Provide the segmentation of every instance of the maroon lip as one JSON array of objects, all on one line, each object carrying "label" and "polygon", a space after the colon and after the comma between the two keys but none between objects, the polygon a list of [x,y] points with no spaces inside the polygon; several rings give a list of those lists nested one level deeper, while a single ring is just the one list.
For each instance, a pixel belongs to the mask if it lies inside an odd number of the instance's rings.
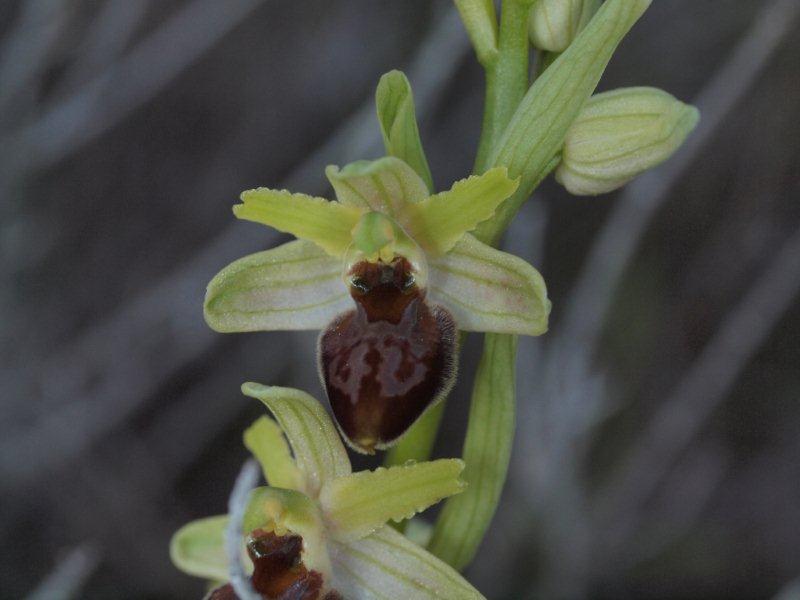
[{"label": "maroon lip", "polygon": [[414,281],[412,265],[401,256],[390,263],[358,262],[351,270],[351,294],[357,304],[355,309],[339,317],[325,329],[320,338],[320,369],[333,412],[342,431],[356,450],[369,453],[389,445],[405,432],[428,408],[448,391],[456,371],[456,328],[453,318],[444,308],[427,305],[424,291]]},{"label": "maroon lip", "polygon": [[[263,598],[273,600],[319,600],[322,592],[323,580],[321,573],[306,568],[301,559],[303,539],[299,536],[290,534],[281,536],[271,532],[256,530],[250,534],[247,546],[247,550],[254,566],[251,582],[254,590]],[[237,596],[231,585],[227,584],[215,590],[208,596],[206,600],[237,600]],[[341,597],[335,590],[326,593],[322,600],[341,600]]]}]

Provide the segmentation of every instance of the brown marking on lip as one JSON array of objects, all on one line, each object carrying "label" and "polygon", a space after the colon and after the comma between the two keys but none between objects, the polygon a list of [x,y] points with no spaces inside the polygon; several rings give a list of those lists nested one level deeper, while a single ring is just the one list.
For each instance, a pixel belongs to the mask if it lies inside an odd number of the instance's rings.
[{"label": "brown marking on lip", "polygon": [[255,590],[268,598],[279,598],[283,600],[315,600],[323,583],[320,574],[306,569],[301,560],[302,538],[296,535],[279,536],[272,532],[257,530],[252,533],[247,545],[248,553],[254,565],[252,581]]},{"label": "brown marking on lip", "polygon": [[356,449],[368,453],[390,445],[408,429],[428,407],[448,391],[455,374],[456,346],[456,326],[450,314],[442,307],[426,305],[424,291],[414,282],[412,266],[402,256],[391,263],[357,263],[351,271],[351,293],[357,308],[337,318],[321,335],[319,351],[320,369],[333,412],[342,431]]},{"label": "brown marking on lip", "polygon": [[[254,570],[251,580],[254,590],[265,599],[274,600],[319,600],[323,584],[323,578],[319,572],[307,569],[301,561],[302,537],[290,534],[282,536],[263,530],[252,531],[247,544],[247,551],[254,565]],[[239,600],[230,583],[215,589],[205,600]],[[322,600],[342,600],[337,592],[329,591]]]}]

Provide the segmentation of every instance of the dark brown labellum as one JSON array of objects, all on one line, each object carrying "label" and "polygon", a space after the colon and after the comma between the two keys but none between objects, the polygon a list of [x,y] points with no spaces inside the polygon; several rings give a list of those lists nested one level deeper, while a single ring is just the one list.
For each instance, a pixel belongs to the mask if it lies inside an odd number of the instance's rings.
[{"label": "dark brown labellum", "polygon": [[[254,565],[252,580],[253,589],[266,599],[273,600],[319,600],[323,584],[322,576],[319,572],[307,569],[301,562],[302,537],[291,534],[280,536],[272,532],[257,530],[251,534],[247,546],[248,553]],[[207,600],[237,600],[237,596],[231,585],[227,584],[216,589],[207,596]],[[331,591],[326,594],[322,600],[341,600],[337,592]]]},{"label": "dark brown labellum", "polygon": [[301,561],[302,537],[295,535],[278,536],[274,533],[258,531],[251,533],[251,538],[247,545],[248,553],[254,565],[252,581],[255,590],[268,598],[278,598],[288,600],[315,600],[322,585],[322,576],[314,571],[309,572]]},{"label": "dark brown labellum", "polygon": [[401,256],[390,263],[360,261],[350,271],[352,296],[356,303],[356,309],[338,317],[321,334],[319,348],[320,370],[334,414],[342,432],[356,450],[367,453],[390,446],[434,403],[450,390],[456,370],[456,327],[452,316],[443,308],[426,304],[424,291],[414,281],[412,265]]}]

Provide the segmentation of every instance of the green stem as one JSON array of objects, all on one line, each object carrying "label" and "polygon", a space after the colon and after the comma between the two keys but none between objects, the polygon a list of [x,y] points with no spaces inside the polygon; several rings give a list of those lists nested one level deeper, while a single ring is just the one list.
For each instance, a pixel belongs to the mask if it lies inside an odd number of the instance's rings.
[{"label": "green stem", "polygon": [[480,223],[473,233],[478,240],[493,246],[497,246],[502,236],[521,207],[533,193],[538,186],[558,165],[561,159],[560,154],[551,159],[535,180],[528,182],[522,181],[517,191],[500,206],[492,219]]},{"label": "green stem", "polygon": [[[485,132],[491,142],[482,140],[483,152],[477,164],[482,170],[490,166],[506,166],[511,177],[520,177],[520,185],[516,193],[501,206],[493,218],[481,224],[475,232],[477,238],[495,245],[521,205],[558,162],[558,154],[568,128],[595,87],[617,44],[646,9],[652,0],[608,0],[566,51],[553,60],[527,92],[498,140],[492,130]],[[464,448],[466,490],[447,501],[436,523],[430,547],[433,552],[457,568],[465,567],[475,554],[494,514],[506,478],[514,421],[514,366],[516,358],[516,337],[507,335],[486,334],[483,353],[473,389],[473,396]],[[497,92],[488,107],[497,111]],[[487,83],[499,84],[487,75]],[[491,149],[489,159],[485,155],[487,147]],[[485,119],[492,126],[496,121]]]},{"label": "green stem", "polygon": [[507,126],[528,88],[529,51],[528,32],[528,15],[531,5],[530,0],[503,0],[498,41],[498,52],[494,59],[486,65],[486,93],[482,128],[474,170],[475,174],[484,172],[488,166],[487,162],[494,146]]},{"label": "green stem", "polygon": [[[483,158],[482,166],[506,166],[511,177],[520,177],[519,190],[500,207],[493,218],[479,225],[475,233],[478,239],[495,244],[521,205],[558,162],[558,154],[568,128],[595,87],[608,61],[622,38],[650,4],[650,0],[607,0],[590,23],[564,52],[545,69],[526,94],[500,139],[495,142],[489,159]],[[515,338],[506,335],[487,334],[480,368],[476,376],[464,454],[467,465],[464,476],[469,486],[458,496],[448,499],[436,524],[431,546],[434,553],[459,568],[463,568],[474,555],[494,513],[507,473],[508,459],[505,448],[498,441],[510,443],[514,419],[513,367],[515,360]],[[494,431],[500,431],[502,437],[492,437]]]},{"label": "green stem", "polygon": [[437,521],[429,548],[431,552],[457,569],[462,569],[472,560],[494,515],[505,481],[513,442],[515,423],[515,371],[517,336],[502,334],[486,334],[483,353],[478,367],[471,401],[469,421],[463,449],[463,459],[466,465],[463,476],[468,485],[467,490],[448,500]]},{"label": "green stem", "polygon": [[[447,501],[437,521],[429,549],[457,569],[462,569],[473,559],[494,515],[506,478],[515,426],[515,372],[517,337],[512,335],[486,334],[482,354],[474,384],[467,431],[463,451],[463,458],[467,466],[463,476],[468,485],[467,491]],[[497,60],[486,68],[486,82],[487,88],[482,131],[474,171],[479,174],[487,169],[494,149],[528,89],[529,69],[528,16],[531,5],[529,1],[505,0],[502,7]],[[482,231],[477,231],[481,240],[496,246],[516,211],[535,186],[526,186],[515,194],[513,210],[496,215]]]}]

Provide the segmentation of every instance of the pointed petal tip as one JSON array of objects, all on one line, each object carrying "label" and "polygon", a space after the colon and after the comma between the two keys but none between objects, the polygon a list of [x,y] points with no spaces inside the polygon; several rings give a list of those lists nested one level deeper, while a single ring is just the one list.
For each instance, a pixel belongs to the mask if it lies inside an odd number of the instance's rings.
[{"label": "pointed petal tip", "polygon": [[240,387],[243,394],[247,396],[252,397],[258,394],[266,392],[273,386],[269,386],[255,382],[244,382]]},{"label": "pointed petal tip", "polygon": [[[292,388],[265,385],[254,382],[246,382],[241,386],[242,394],[260,400],[272,414],[280,426],[291,448],[297,465],[305,476],[304,488],[312,495],[318,492],[321,485],[326,481],[351,472],[351,467],[347,454],[330,416],[319,401],[304,391]],[[314,435],[308,435],[308,431],[313,431]]]}]

